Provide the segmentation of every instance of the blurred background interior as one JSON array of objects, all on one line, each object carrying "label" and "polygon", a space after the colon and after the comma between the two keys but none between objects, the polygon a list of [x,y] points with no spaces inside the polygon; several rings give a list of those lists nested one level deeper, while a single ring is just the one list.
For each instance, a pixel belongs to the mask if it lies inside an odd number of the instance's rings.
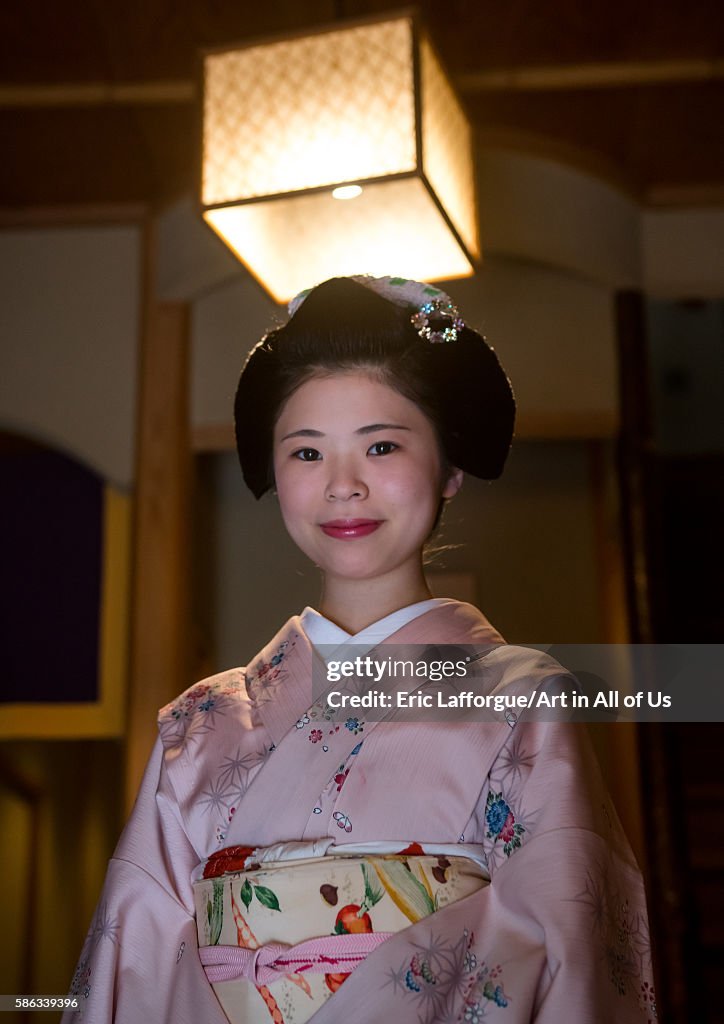
[{"label": "blurred background interior", "polygon": [[[0,993],[65,993],[113,850],[152,743],[156,710],[198,677],[249,660],[286,617],[317,598],[317,575],[285,536],[271,495],[257,503],[243,487],[233,451],[232,397],[246,352],[283,311],[199,218],[199,50],[396,9],[382,0],[298,0],[267,5],[186,0],[64,5],[38,0],[30,6],[4,5],[0,36],[0,461],[3,585],[0,600],[0,869],[4,900],[0,955]],[[476,601],[511,643],[721,642],[724,631],[721,525],[724,515],[724,7],[711,1],[627,2],[447,0],[419,7],[472,123],[483,261],[473,277],[445,285],[466,316],[494,344],[516,387],[520,423],[506,476],[491,486],[471,479],[446,514],[444,541],[453,546],[430,569],[435,590]],[[591,730],[617,806],[647,878],[663,1021],[724,1022],[724,782],[721,723],[605,726]]]}]

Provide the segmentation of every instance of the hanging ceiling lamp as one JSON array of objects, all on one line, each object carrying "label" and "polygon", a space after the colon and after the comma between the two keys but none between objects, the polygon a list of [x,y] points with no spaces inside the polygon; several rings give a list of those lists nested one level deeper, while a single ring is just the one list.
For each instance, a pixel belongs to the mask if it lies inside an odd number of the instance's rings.
[{"label": "hanging ceiling lamp", "polygon": [[332,276],[363,273],[378,275],[393,273],[420,280],[438,280],[470,275],[479,253],[470,127],[434,50],[411,14],[338,26],[310,34],[208,53],[204,58],[202,201],[204,218],[278,302],[287,300],[303,288]]}]

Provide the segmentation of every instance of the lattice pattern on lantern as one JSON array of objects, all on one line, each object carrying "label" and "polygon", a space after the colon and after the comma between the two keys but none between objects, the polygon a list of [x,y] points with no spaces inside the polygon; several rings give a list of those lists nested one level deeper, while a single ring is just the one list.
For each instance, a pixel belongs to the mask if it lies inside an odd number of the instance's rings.
[{"label": "lattice pattern on lantern", "polygon": [[426,175],[471,254],[476,258],[479,254],[479,245],[473,174],[471,130],[463,111],[429,42],[423,38],[420,46],[421,58],[423,150],[423,167]]},{"label": "lattice pattern on lantern", "polygon": [[453,236],[420,178],[411,178],[366,186],[361,196],[350,202],[340,202],[326,192],[208,211],[203,216],[279,301],[286,301],[311,284],[334,275],[352,275],[362,272],[383,277],[392,266],[400,276],[417,280],[433,280],[470,275],[472,267]]},{"label": "lattice pattern on lantern", "polygon": [[205,79],[202,192],[204,205],[290,192],[347,181],[415,171],[416,159],[411,27],[408,17],[390,21],[206,56]]},{"label": "lattice pattern on lantern", "polygon": [[[461,109],[430,45],[416,32],[412,15],[396,17],[210,55],[205,58],[202,199],[205,219],[278,301],[285,301],[310,284],[338,274],[396,274],[418,280],[439,280],[470,275],[478,249],[470,132]],[[355,199],[333,198],[334,187],[353,182],[361,186]],[[414,74],[414,59],[420,60],[420,82]],[[418,137],[422,144],[422,160],[418,162]]]}]

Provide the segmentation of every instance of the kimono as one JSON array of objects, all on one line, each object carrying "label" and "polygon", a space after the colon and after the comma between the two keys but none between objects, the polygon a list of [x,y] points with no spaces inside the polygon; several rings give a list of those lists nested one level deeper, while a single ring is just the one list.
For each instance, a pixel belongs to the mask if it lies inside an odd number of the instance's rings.
[{"label": "kimono", "polygon": [[[373,949],[312,1017],[313,1024],[365,1024],[388,1019],[400,1024],[507,1022],[511,1024],[653,1022],[655,1009],[645,897],[640,876],[580,724],[501,715],[497,720],[423,723],[371,720],[356,712],[339,723],[325,718],[325,698],[312,699],[310,675],[315,653],[298,617],[291,618],[246,669],[232,669],[196,684],[160,712],[158,737],[131,817],[116,850],[71,988],[80,1006],[63,1019],[94,1024],[229,1024],[199,960],[192,880],[207,859],[236,844],[264,850],[305,843],[325,854],[383,841],[402,848],[476,850],[491,882],[398,931]],[[560,665],[541,653],[508,645],[476,608],[456,601],[437,601],[378,645],[472,645],[478,653],[490,693],[525,692],[564,673]]]}]

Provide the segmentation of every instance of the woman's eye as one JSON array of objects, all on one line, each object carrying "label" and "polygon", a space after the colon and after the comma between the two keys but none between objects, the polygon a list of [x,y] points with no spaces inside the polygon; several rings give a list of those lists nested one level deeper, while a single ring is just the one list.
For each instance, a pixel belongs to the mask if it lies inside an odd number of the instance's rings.
[{"label": "woman's eye", "polygon": [[317,450],[313,448],[303,448],[292,453],[294,458],[296,458],[302,461],[316,461],[321,459],[321,453]]},{"label": "woman's eye", "polygon": [[375,443],[369,448],[368,453],[369,454],[377,456],[381,456],[389,454],[393,451],[398,448],[398,445],[389,441],[380,441]]}]

